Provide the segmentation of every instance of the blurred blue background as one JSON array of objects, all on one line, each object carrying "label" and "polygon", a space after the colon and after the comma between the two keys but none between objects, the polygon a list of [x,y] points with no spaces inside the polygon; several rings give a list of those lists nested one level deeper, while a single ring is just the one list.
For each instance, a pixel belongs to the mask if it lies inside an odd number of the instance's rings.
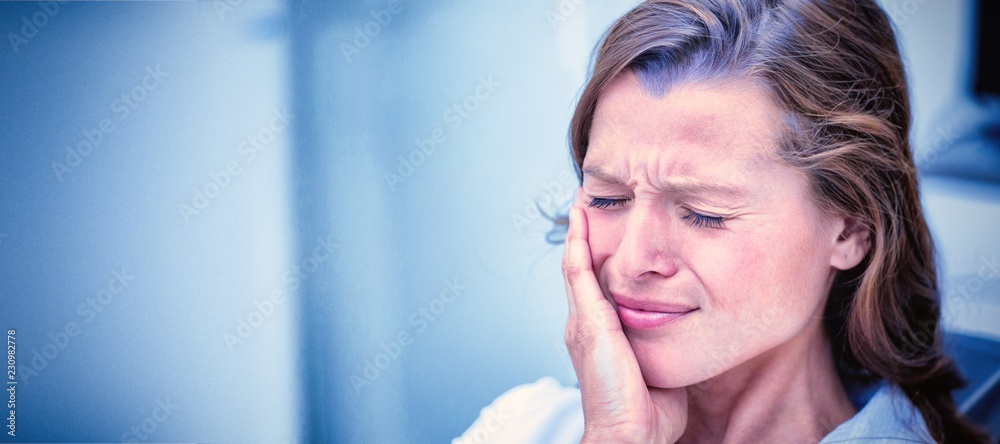
[{"label": "blurred blue background", "polygon": [[[220,0],[140,2],[0,2],[0,330],[15,329],[18,354],[17,437],[1,436],[0,441],[153,442],[447,442],[471,424],[481,408],[510,387],[548,375],[573,385],[574,375],[562,341],[566,307],[559,265],[562,249],[544,241],[551,225],[535,207],[551,210],[568,201],[576,182],[565,141],[568,121],[597,38],[634,1],[421,1]],[[1000,189],[995,145],[983,144],[982,128],[996,128],[996,103],[975,91],[977,2],[884,0],[899,32],[910,76],[915,116],[914,150],[922,171],[925,208],[940,250],[945,319],[976,382],[960,399],[995,396],[980,389],[998,373],[994,341],[1000,338],[1000,273],[987,278],[980,270],[1000,255]]]}]

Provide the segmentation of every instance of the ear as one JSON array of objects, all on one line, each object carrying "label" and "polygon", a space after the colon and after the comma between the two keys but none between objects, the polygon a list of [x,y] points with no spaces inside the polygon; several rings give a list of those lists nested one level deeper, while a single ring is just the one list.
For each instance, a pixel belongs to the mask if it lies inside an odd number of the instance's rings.
[{"label": "ear", "polygon": [[859,221],[853,218],[845,217],[838,222],[838,233],[834,243],[831,255],[831,266],[840,270],[848,270],[860,264],[867,254],[870,249],[870,237],[869,230]]}]

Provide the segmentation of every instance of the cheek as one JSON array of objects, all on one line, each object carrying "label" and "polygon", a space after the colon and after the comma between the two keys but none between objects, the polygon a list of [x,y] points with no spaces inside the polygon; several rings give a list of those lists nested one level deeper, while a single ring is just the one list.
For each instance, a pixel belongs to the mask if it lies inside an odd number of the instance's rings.
[{"label": "cheek", "polygon": [[[792,304],[799,302],[811,305],[824,297],[825,276],[829,273],[828,253],[822,247],[822,241],[810,225],[799,225],[800,229],[785,229],[778,233],[774,233],[769,243],[769,248],[759,256],[762,263],[762,276],[769,279],[762,283],[774,286],[781,290],[772,292],[776,298],[783,299],[773,302],[777,304]],[[803,220],[803,224],[809,223]]]},{"label": "cheek", "polygon": [[825,277],[828,272],[823,266],[817,240],[811,230],[786,229],[759,231],[752,235],[733,239],[726,251],[705,248],[701,254],[713,256],[700,258],[704,266],[702,278],[708,292],[709,302],[722,323],[759,337],[779,339],[804,326],[820,307],[825,295]]},{"label": "cheek", "polygon": [[588,223],[588,236],[593,263],[597,275],[601,276],[600,270],[602,270],[606,262],[617,250],[623,237],[622,218],[615,213],[586,207],[585,212]]},{"label": "cheek", "polygon": [[762,302],[759,297],[754,297],[755,290],[766,277],[763,272],[770,260],[766,246],[757,239],[747,236],[734,235],[724,241],[706,242],[695,242],[687,249],[689,261],[689,265],[705,289],[705,302],[710,310],[720,313],[736,313],[750,308],[754,305]]}]

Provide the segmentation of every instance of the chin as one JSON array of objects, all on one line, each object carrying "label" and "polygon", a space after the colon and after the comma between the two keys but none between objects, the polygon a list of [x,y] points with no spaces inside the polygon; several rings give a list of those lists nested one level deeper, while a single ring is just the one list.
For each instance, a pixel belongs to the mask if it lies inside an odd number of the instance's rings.
[{"label": "chin", "polygon": [[639,360],[640,368],[646,384],[651,387],[662,388],[666,389],[671,388],[678,388],[690,386],[707,380],[710,376],[703,371],[698,370],[686,365],[674,363],[670,364],[663,363],[658,361],[654,362],[646,362],[643,360]]},{"label": "chin", "polygon": [[660,388],[677,388],[690,386],[707,380],[722,373],[730,367],[738,357],[739,350],[719,350],[711,351],[702,345],[689,343],[685,346],[677,346],[659,341],[651,341],[629,338],[645,382],[648,386]]}]

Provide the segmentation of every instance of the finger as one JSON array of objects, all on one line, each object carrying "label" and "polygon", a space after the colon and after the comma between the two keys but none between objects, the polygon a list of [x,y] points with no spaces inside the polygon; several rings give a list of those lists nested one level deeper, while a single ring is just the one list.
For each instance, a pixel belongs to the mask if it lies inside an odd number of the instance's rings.
[{"label": "finger", "polygon": [[575,207],[571,209],[571,221],[566,240],[566,249],[563,264],[564,277],[566,282],[568,296],[571,300],[571,307],[575,310],[580,310],[586,313],[593,313],[598,310],[606,310],[607,301],[604,297],[594,272],[588,234],[589,230],[586,214],[581,208]]},{"label": "finger", "polygon": [[[575,298],[572,291],[572,288],[565,274],[566,266],[569,261],[569,255],[571,251],[569,233],[575,230],[577,226],[587,221],[581,222],[576,210],[583,208],[582,199],[583,192],[582,187],[577,187],[573,194],[572,204],[568,215],[569,225],[567,232],[563,262],[564,281],[566,289],[566,293],[571,319],[576,316],[576,307]],[[587,233],[587,227],[584,227],[584,233]],[[589,241],[588,243],[588,257],[589,255]],[[592,269],[592,261],[588,261],[591,266]]]},{"label": "finger", "polygon": [[563,273],[570,319],[573,319],[576,315],[576,305],[572,287],[566,277],[567,265],[569,262],[571,239],[569,233],[572,232],[579,223],[579,216],[576,215],[576,202],[571,208],[568,216],[569,222],[569,226],[567,232],[567,237],[565,238],[563,262],[562,265]]}]

